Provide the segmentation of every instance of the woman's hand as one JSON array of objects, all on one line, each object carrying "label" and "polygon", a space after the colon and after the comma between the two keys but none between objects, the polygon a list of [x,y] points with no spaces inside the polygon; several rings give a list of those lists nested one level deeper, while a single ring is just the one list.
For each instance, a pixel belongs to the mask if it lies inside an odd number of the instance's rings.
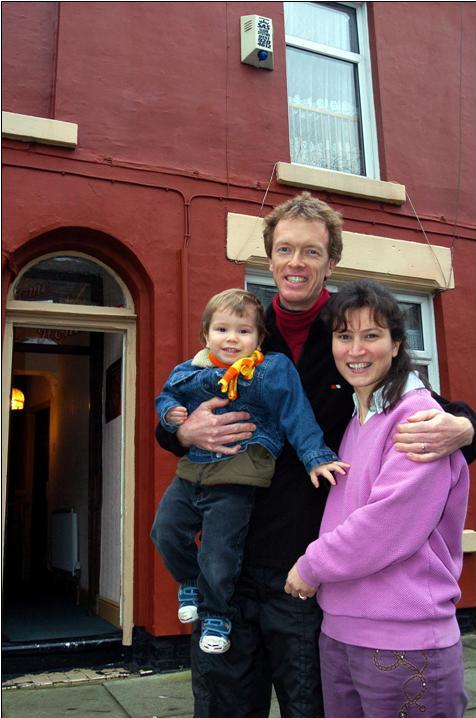
[{"label": "woman's hand", "polygon": [[249,421],[250,417],[247,412],[229,412],[222,414],[213,414],[214,410],[227,405],[229,400],[216,397],[200,404],[179,428],[176,435],[182,446],[187,447],[193,445],[204,450],[226,455],[234,455],[240,450],[240,444],[231,447],[226,444],[243,441],[251,437],[257,426]]},{"label": "woman's hand", "polygon": [[296,598],[304,600],[313,596],[316,594],[317,588],[306,583],[300,577],[295,564],[291,569],[288,574],[284,589],[286,593],[291,595]]}]

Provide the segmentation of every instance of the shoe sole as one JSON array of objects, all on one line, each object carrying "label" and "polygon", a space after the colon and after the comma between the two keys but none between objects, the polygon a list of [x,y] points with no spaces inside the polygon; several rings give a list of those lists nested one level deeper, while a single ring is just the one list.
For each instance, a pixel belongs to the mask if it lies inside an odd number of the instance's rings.
[{"label": "shoe sole", "polygon": [[230,642],[227,646],[223,647],[205,647],[200,644],[199,645],[200,649],[204,652],[210,654],[222,654],[228,651],[230,647]]}]

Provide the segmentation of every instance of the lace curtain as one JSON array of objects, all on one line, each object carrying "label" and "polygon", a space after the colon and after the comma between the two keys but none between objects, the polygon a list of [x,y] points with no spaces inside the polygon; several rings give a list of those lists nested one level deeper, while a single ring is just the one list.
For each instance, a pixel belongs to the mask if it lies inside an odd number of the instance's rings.
[{"label": "lace curtain", "polygon": [[[287,68],[289,123],[291,158],[292,162],[356,174],[364,174],[361,134],[357,69],[355,63],[310,51],[287,46]],[[355,17],[350,8],[343,11],[313,3],[285,3],[286,35],[358,53]]]}]

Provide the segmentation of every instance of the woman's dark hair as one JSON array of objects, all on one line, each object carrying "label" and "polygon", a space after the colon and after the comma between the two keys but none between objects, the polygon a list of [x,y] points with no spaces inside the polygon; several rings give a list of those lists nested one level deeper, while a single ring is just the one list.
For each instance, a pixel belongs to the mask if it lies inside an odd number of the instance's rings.
[{"label": "woman's dark hair", "polygon": [[392,360],[391,366],[387,374],[376,387],[374,391],[383,386],[382,398],[387,411],[396,404],[400,398],[409,374],[414,368],[412,360],[409,354],[405,330],[404,315],[396,300],[390,292],[382,286],[375,282],[367,280],[359,280],[347,284],[335,294],[331,298],[322,317],[333,332],[347,330],[347,313],[351,310],[368,307],[372,314],[375,322],[381,327],[389,329],[392,340],[400,343],[397,355]]}]

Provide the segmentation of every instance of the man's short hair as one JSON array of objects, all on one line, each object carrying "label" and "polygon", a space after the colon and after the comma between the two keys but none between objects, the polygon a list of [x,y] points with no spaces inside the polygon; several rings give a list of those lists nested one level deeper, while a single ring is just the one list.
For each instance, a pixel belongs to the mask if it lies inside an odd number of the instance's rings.
[{"label": "man's short hair", "polygon": [[204,310],[201,323],[200,340],[205,347],[206,342],[206,335],[208,334],[213,315],[216,311],[228,311],[241,317],[250,310],[254,311],[256,324],[258,335],[258,342],[261,343],[266,335],[265,318],[264,308],[260,300],[252,293],[239,288],[232,288],[223,291],[211,297]]},{"label": "man's short hair", "polygon": [[342,253],[342,231],[343,219],[341,214],[333,209],[326,203],[312,196],[309,192],[303,192],[274,208],[271,213],[264,218],[264,226],[263,237],[267,256],[271,259],[275,227],[281,219],[303,219],[307,221],[322,221],[327,228],[329,237],[328,248],[329,258],[339,263]]}]

